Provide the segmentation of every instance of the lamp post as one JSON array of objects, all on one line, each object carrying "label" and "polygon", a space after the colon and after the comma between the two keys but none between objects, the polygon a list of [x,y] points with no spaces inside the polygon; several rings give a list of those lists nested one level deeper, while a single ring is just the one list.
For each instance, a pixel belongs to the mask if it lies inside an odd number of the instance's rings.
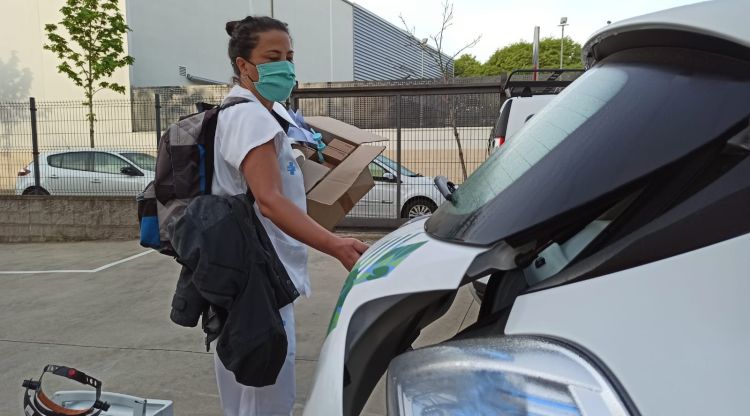
[{"label": "lamp post", "polygon": [[567,17],[561,17],[559,26],[561,27],[561,31],[560,52],[560,69],[564,68],[563,67],[563,62],[564,40],[564,28],[568,25],[567,21]]}]

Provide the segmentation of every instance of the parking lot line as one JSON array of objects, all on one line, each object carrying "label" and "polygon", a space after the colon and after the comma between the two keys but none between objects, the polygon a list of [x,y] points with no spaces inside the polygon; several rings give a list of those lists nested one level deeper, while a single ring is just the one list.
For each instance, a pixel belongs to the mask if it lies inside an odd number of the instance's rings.
[{"label": "parking lot line", "polygon": [[86,270],[53,270],[31,271],[0,271],[0,274],[6,275],[11,274],[40,274],[63,273],[96,273],[108,269],[112,267],[138,258],[156,251],[152,250],[148,250],[132,256],[113,262],[94,269]]}]

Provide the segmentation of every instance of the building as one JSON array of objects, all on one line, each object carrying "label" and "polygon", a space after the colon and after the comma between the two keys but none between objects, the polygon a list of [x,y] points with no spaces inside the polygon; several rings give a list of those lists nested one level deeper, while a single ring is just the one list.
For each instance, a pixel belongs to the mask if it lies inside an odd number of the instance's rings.
[{"label": "building", "polygon": [[[65,76],[57,71],[58,59],[52,52],[42,49],[47,37],[44,31],[45,24],[58,22],[61,16],[59,10],[65,4],[65,0],[3,0],[0,5],[0,43],[0,101],[28,101],[28,97],[33,96],[44,100],[80,99],[83,95],[81,89]],[[114,73],[110,80],[130,88],[129,73],[128,69],[121,69]],[[108,91],[103,91],[96,95],[97,99],[123,98],[123,95]],[[125,2],[121,0],[120,5],[124,10]]]},{"label": "building", "polygon": [[[289,24],[294,44],[298,79],[302,82],[325,82],[433,78],[441,76],[429,49],[425,52],[411,35],[360,6],[344,0],[223,0],[219,3],[196,0],[119,0],[126,20],[132,31],[127,35],[126,45],[128,53],[136,59],[133,66],[116,71],[111,79],[127,88],[181,86],[230,82],[232,74],[226,51],[228,38],[224,28],[227,21],[240,19],[247,15],[271,15]],[[44,25],[58,22],[65,0],[3,0],[0,15],[0,35],[5,41],[0,44],[0,101],[18,101],[33,96],[43,100],[80,98],[82,92],[68,78],[57,71],[57,57],[42,48],[46,40]],[[123,96],[109,91],[97,93],[96,99],[111,99]]]}]

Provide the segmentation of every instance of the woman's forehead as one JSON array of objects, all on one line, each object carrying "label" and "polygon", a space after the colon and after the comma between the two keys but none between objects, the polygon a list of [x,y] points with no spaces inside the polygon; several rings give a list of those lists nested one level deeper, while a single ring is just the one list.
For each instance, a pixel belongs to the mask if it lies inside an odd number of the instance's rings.
[{"label": "woman's forehead", "polygon": [[272,30],[259,33],[258,43],[256,48],[259,52],[272,51],[278,51],[284,53],[293,52],[290,37],[287,33],[280,30]]}]

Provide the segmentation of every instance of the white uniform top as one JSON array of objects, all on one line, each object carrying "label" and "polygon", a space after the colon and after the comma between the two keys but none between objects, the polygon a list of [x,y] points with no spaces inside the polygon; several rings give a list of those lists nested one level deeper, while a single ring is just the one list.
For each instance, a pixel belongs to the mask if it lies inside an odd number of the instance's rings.
[{"label": "white uniform top", "polygon": [[[306,198],[302,173],[292,152],[291,142],[275,118],[258,100],[250,91],[239,86],[235,86],[226,97],[243,97],[252,102],[238,104],[219,112],[215,138],[214,171],[212,191],[213,195],[231,196],[247,192],[247,184],[240,170],[240,164],[251,150],[272,140],[274,141],[282,184],[282,193],[303,211],[306,212]],[[256,203],[255,209],[280,259],[299,292],[309,297],[311,292],[307,266],[308,249],[305,245],[289,236],[261,214]],[[295,126],[297,126],[280,103],[275,103],[273,109],[277,114]]]}]

